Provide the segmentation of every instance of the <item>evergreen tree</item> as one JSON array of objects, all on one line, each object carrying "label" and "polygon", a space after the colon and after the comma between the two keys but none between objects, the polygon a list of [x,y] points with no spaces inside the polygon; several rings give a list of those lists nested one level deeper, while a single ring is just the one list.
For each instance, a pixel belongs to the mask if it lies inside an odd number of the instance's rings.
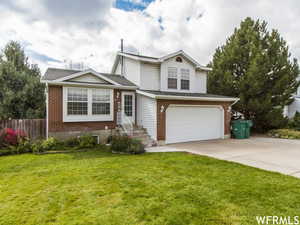
[{"label": "evergreen tree", "polygon": [[44,91],[45,89],[44,85],[40,83],[40,78],[41,76],[39,68],[35,65],[29,64],[28,59],[19,43],[12,41],[5,46],[2,53],[0,56],[0,119],[6,119],[10,118],[14,119],[35,118],[43,118],[45,114],[45,95]]},{"label": "evergreen tree", "polygon": [[299,68],[296,59],[290,60],[291,55],[288,47],[286,43],[280,35],[277,30],[267,31],[267,22],[259,20],[255,21],[250,18],[247,18],[241,22],[240,27],[235,29],[233,35],[228,38],[225,45],[217,48],[210,66],[213,68],[208,77],[208,91],[212,93],[238,97],[241,99],[237,104],[233,106],[233,110],[243,113],[246,118],[254,121],[254,127],[258,131],[262,131],[283,126],[286,119],[283,118],[283,107],[291,103],[291,97],[296,91],[299,84],[296,79],[299,74]]}]

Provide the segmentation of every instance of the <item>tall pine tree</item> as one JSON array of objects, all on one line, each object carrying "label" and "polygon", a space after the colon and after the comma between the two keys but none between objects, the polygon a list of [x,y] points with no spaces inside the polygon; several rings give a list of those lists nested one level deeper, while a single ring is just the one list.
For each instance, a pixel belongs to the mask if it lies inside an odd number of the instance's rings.
[{"label": "tall pine tree", "polygon": [[37,118],[43,118],[45,114],[45,95],[44,91],[45,89],[44,85],[40,83],[40,76],[41,76],[39,68],[35,65],[29,64],[28,59],[19,43],[12,41],[6,45],[0,58],[0,119],[6,119],[10,118],[14,119]]},{"label": "tall pine tree", "polygon": [[274,128],[278,128],[284,124],[283,113],[283,107],[291,103],[291,97],[296,91],[299,84],[296,80],[299,74],[299,68],[296,59],[290,60],[291,56],[287,44],[280,35],[277,30],[267,31],[267,22],[259,20],[255,21],[247,17],[227,40],[225,45],[217,48],[210,66],[213,68],[208,77],[208,91],[211,93],[240,97],[240,101],[232,109],[244,114],[246,118],[254,121],[254,125],[257,131],[263,131]]}]

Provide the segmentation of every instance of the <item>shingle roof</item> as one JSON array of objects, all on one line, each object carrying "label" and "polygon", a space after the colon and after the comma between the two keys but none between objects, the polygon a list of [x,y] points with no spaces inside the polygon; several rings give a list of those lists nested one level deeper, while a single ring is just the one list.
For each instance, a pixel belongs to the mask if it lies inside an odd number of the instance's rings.
[{"label": "shingle roof", "polygon": [[155,59],[160,59],[158,57],[154,57],[142,55],[132,53],[124,52],[123,51],[124,54],[138,57],[144,58]]},{"label": "shingle roof", "polygon": [[199,97],[216,98],[234,98],[232,97],[220,95],[209,94],[201,93],[191,93],[173,92],[162,91],[148,90],[139,90],[150,94],[159,95],[172,96],[176,96],[181,97],[179,96],[186,97]]},{"label": "shingle roof", "polygon": [[127,86],[136,86],[135,84],[128,80],[124,77],[120,75],[113,74],[103,73],[99,73],[102,75],[122,85]]},{"label": "shingle roof", "polygon": [[[47,80],[51,81],[68,76],[75,73],[82,72],[79,70],[59,69],[57,68],[48,68],[43,77],[42,76],[42,80]],[[102,73],[98,73],[100,74],[103,76],[104,76],[111,80],[116,82],[121,85],[128,86],[137,86],[131,82],[124,77],[120,75],[114,74]]]},{"label": "shingle roof", "polygon": [[64,69],[54,68],[48,68],[43,77],[41,78],[44,80],[54,80],[65,77],[67,76],[81,71],[77,70]]}]

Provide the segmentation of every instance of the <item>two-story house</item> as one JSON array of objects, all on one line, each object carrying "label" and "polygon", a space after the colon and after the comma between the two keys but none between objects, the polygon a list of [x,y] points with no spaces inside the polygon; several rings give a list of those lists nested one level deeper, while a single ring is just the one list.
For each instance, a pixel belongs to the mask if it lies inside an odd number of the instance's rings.
[{"label": "two-story house", "polygon": [[159,58],[119,52],[116,57],[110,74],[100,73],[90,69],[85,71],[66,70],[49,68],[46,72],[42,80],[47,85],[47,131],[48,135],[62,138],[82,134],[88,132],[103,138],[112,133],[118,128],[132,136],[140,129],[145,130],[151,139],[161,144],[214,139],[230,138],[231,105],[238,101],[238,98],[207,94],[206,88],[207,74],[210,69],[201,65],[183,51],[179,51]]}]

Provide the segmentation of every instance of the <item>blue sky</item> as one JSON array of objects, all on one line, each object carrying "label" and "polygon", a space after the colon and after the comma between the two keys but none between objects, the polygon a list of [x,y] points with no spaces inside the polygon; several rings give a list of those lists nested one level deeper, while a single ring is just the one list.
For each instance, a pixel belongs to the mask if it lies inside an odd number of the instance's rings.
[{"label": "blue sky", "polygon": [[115,4],[115,7],[126,11],[139,10],[144,10],[153,0],[117,0]]}]

